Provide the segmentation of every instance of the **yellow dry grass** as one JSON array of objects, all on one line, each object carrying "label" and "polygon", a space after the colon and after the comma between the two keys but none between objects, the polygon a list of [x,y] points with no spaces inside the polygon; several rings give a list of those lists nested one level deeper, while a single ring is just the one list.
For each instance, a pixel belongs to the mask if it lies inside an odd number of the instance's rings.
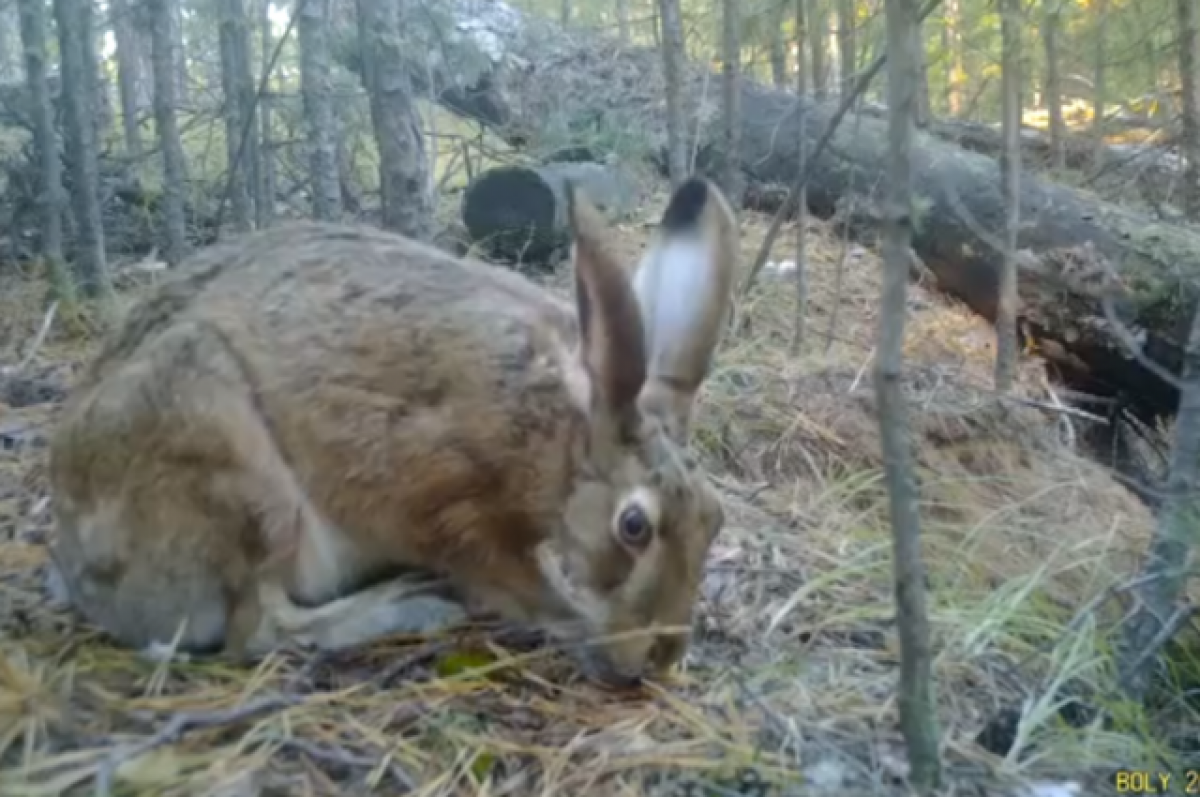
[{"label": "yellow dry grass", "polygon": [[[869,375],[881,268],[875,254],[852,245],[845,259],[838,237],[818,223],[809,237],[811,300],[807,340],[798,358],[787,354],[793,315],[791,280],[767,273],[738,313],[747,323],[725,344],[704,394],[695,439],[726,499],[728,523],[712,552],[692,653],[674,682],[619,695],[580,682],[562,656],[478,628],[436,639],[395,639],[336,656],[283,650],[250,670],[215,660],[148,661],[112,645],[50,602],[43,580],[48,521],[43,439],[53,421],[54,403],[0,411],[0,430],[18,430],[0,456],[0,790],[5,796],[101,793],[158,795],[327,794],[517,795],[754,794],[903,794],[903,747],[896,721],[897,644],[894,636],[887,515]],[[1028,778],[1100,776],[1115,767],[1149,766],[1171,728],[1132,729],[1142,717],[1072,727],[1058,716],[1056,688],[1063,683],[1105,705],[1113,693],[1109,632],[1117,608],[1085,609],[1130,577],[1153,522],[1145,509],[1104,471],[1062,443],[1064,416],[1017,402],[1000,407],[988,397],[993,341],[985,323],[917,286],[911,291],[908,386],[921,492],[936,659],[937,693],[948,779],[957,794],[1010,794]],[[35,279],[10,279],[0,292],[0,364],[14,364],[41,322],[45,286]],[[33,361],[30,372],[66,381],[94,344],[58,325]],[[975,743],[980,729],[1005,705],[1021,712],[1016,749],[1004,760]],[[1022,368],[1018,397],[1049,402],[1036,361]],[[620,244],[632,258],[646,245],[647,228],[631,224],[619,230]],[[750,214],[744,225],[747,262],[760,242],[766,221]],[[1197,718],[1179,707],[1163,714],[1184,726]],[[824,334],[835,307],[840,318],[828,346]]]}]

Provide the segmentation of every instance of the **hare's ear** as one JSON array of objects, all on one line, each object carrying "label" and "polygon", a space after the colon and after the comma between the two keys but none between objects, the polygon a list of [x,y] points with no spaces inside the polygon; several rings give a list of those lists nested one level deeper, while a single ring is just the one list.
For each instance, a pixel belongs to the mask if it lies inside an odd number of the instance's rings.
[{"label": "hare's ear", "polygon": [[648,359],[648,380],[640,402],[645,413],[657,415],[677,441],[686,439],[693,401],[708,372],[728,311],[739,246],[737,222],[727,201],[715,184],[694,176],[675,189],[662,218],[657,236],[641,261],[633,282],[643,317]]},{"label": "hare's ear", "polygon": [[621,425],[636,418],[638,397],[646,380],[647,365],[642,318],[627,272],[607,247],[608,230],[598,211],[574,185],[568,184],[566,189],[568,217],[573,237],[572,255],[582,363],[590,378],[592,410],[603,412]]}]

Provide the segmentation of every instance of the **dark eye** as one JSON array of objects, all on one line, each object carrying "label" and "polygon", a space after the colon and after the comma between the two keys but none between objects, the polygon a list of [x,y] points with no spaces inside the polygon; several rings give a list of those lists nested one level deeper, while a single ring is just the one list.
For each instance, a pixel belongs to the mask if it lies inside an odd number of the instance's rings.
[{"label": "dark eye", "polygon": [[637,505],[630,505],[621,511],[617,524],[618,532],[623,543],[635,547],[643,547],[648,544],[653,533],[653,528],[650,519],[643,508]]}]

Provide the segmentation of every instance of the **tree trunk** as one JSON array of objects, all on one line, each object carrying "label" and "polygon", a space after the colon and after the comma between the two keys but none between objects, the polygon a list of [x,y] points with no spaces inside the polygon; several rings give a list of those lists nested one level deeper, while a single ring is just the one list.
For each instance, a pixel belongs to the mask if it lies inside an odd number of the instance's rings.
[{"label": "tree trunk", "polygon": [[131,159],[140,160],[143,151],[139,118],[139,105],[138,101],[139,85],[142,78],[140,70],[141,63],[139,50],[140,44],[132,8],[128,0],[111,0],[111,18],[116,47],[119,98],[121,109],[123,134],[126,153]]},{"label": "tree trunk", "polygon": [[786,45],[783,33],[783,23],[787,8],[786,3],[776,1],[777,5],[770,17],[771,25],[769,44],[769,59],[773,85],[778,88],[784,88],[787,83],[787,54]]},{"label": "tree trunk", "polygon": [[916,477],[903,388],[903,355],[913,214],[913,122],[919,77],[917,0],[886,0],[888,68],[887,95],[889,109],[887,183],[882,205],[884,277],[880,312],[874,382],[891,522],[896,620],[901,654],[898,702],[901,728],[906,744],[912,788],[920,795],[932,795],[940,780],[939,735],[932,683],[932,660]]},{"label": "tree trunk", "polygon": [[243,50],[238,40],[245,34],[245,14],[242,0],[218,0],[218,31],[222,89],[224,100],[225,139],[228,174],[227,183],[232,221],[235,229],[242,232],[251,230],[250,176],[244,152],[243,137],[246,127],[243,85],[249,76],[242,73],[250,65],[242,60]]},{"label": "tree trunk", "polygon": [[[260,102],[261,141],[259,151],[259,179],[256,189],[255,209],[257,226],[261,229],[269,226],[275,216],[276,172],[272,125],[273,97],[269,78],[265,84],[266,90]],[[261,43],[261,65],[260,82],[270,69],[273,44],[270,14],[271,0],[258,0],[259,20]]]},{"label": "tree trunk", "polygon": [[619,40],[623,46],[627,46],[631,43],[630,32],[630,19],[629,0],[616,0],[616,13],[618,25]]},{"label": "tree trunk", "polygon": [[840,76],[840,91],[843,97],[848,95],[853,89],[856,76],[857,52],[856,33],[855,0],[837,0],[837,34]]},{"label": "tree trunk", "polygon": [[723,0],[722,7],[722,106],[724,167],[723,172],[722,187],[733,208],[740,213],[743,191],[741,169],[741,59],[740,4],[735,0]]},{"label": "tree trunk", "polygon": [[1092,131],[1095,149],[1093,168],[1097,171],[1103,167],[1105,137],[1104,132],[1105,114],[1107,62],[1106,46],[1108,5],[1107,0],[1096,0],[1090,9],[1094,20],[1095,28],[1094,32],[1093,83],[1093,108]]},{"label": "tree trunk", "polygon": [[933,116],[929,89],[928,60],[925,44],[924,25],[920,24],[917,29],[916,53],[919,60],[919,69],[915,115],[916,126],[921,129],[926,129],[932,120]]},{"label": "tree trunk", "polygon": [[1004,234],[995,327],[996,337],[996,352],[994,383],[997,393],[1007,393],[1015,380],[1018,354],[1016,321],[1018,294],[1018,282],[1016,260],[1020,213],[1019,190],[1021,107],[1019,90],[1021,82],[1020,68],[1021,56],[1019,36],[1020,16],[1020,0],[1001,0],[1002,58],[1002,107],[1004,147],[1001,154],[1000,165],[1004,206]]},{"label": "tree trunk", "polygon": [[1065,147],[1066,129],[1062,107],[1062,96],[1060,76],[1060,62],[1058,48],[1058,34],[1060,26],[1060,11],[1059,0],[1044,0],[1045,6],[1042,31],[1045,54],[1045,74],[1043,87],[1044,103],[1048,111],[1051,154],[1053,167],[1058,170],[1066,169],[1066,152]]},{"label": "tree trunk", "polygon": [[172,59],[174,70],[172,74],[176,83],[174,90],[176,101],[176,110],[188,102],[189,92],[189,82],[186,45],[183,30],[182,4],[176,0],[169,4],[170,18],[170,38],[173,50]]},{"label": "tree trunk", "polygon": [[[807,236],[806,189],[802,188],[796,200],[798,210],[796,222],[796,255],[795,272],[796,304],[793,333],[789,351],[793,357],[798,356],[806,339],[806,330],[808,295],[807,252]],[[807,38],[808,18],[806,14],[807,0],[795,0],[795,25],[797,40],[797,62],[796,91],[798,96],[805,96],[808,91],[805,58],[805,43]],[[807,156],[807,142],[803,134],[796,137],[797,149],[797,167],[803,170]],[[797,128],[804,129],[804,108],[801,104],[798,108]]]},{"label": "tree trunk", "polygon": [[1187,562],[1198,543],[1197,530],[1200,519],[1200,501],[1197,497],[1200,486],[1200,312],[1193,323],[1182,370],[1183,383],[1166,484],[1165,500],[1143,569],[1143,575],[1151,578],[1142,582],[1137,591],[1139,599],[1136,611],[1125,626],[1121,649],[1121,676],[1130,700],[1142,702],[1149,688],[1158,658],[1156,654],[1178,629],[1171,630],[1172,623],[1189,619],[1192,613],[1185,600],[1181,601],[1189,576]]},{"label": "tree trunk", "polygon": [[18,60],[16,50],[13,41],[13,32],[16,27],[11,24],[15,18],[13,13],[15,9],[12,4],[0,6],[0,85],[14,82],[16,70],[15,66]]},{"label": "tree trunk", "polygon": [[383,227],[423,240],[431,238],[433,230],[434,199],[430,191],[430,165],[420,118],[408,72],[404,67],[400,30],[409,23],[414,12],[411,3],[394,0],[358,0],[360,40],[364,61],[364,75],[380,162],[379,168]]},{"label": "tree trunk", "polygon": [[1183,189],[1185,215],[1192,220],[1200,219],[1200,62],[1197,57],[1200,52],[1200,12],[1196,9],[1195,0],[1177,0],[1178,20],[1180,34],[1179,49],[1179,67],[1182,92],[1182,128],[1179,145],[1186,162]]},{"label": "tree trunk", "polygon": [[186,167],[176,116],[176,93],[178,72],[174,59],[179,55],[172,21],[174,0],[148,0],[150,15],[152,72],[154,84],[153,101],[156,126],[163,166],[162,221],[165,244],[164,258],[169,265],[177,265],[186,254],[187,244],[184,196],[186,176]]},{"label": "tree trunk", "polygon": [[54,10],[59,42],[61,66],[65,148],[71,175],[71,192],[75,231],[74,271],[84,294],[90,297],[108,298],[112,291],[106,261],[98,192],[98,173],[96,141],[95,100],[96,63],[87,60],[93,28],[93,12],[90,0],[54,0]]},{"label": "tree trunk", "polygon": [[342,211],[341,192],[338,170],[332,101],[331,70],[329,44],[330,0],[309,0],[300,7],[298,27],[301,56],[301,80],[311,162],[311,195],[314,217],[319,220],[333,221],[340,217]]},{"label": "tree trunk", "polygon": [[682,101],[683,93],[682,83],[686,65],[686,56],[679,0],[658,0],[662,32],[661,54],[666,96],[666,122],[668,142],[667,147],[670,180],[673,186],[681,184],[688,174],[688,159],[686,145],[686,132]]},{"label": "tree trunk", "polygon": [[948,53],[946,61],[948,69],[946,84],[947,96],[947,109],[949,117],[960,117],[965,109],[964,98],[966,76],[962,35],[963,23],[961,7],[961,0],[946,0],[943,26],[944,48]]},{"label": "tree trunk", "polygon": [[39,167],[39,204],[41,224],[40,252],[54,270],[61,268],[63,251],[62,240],[62,215],[64,203],[62,184],[61,163],[54,122],[54,112],[47,80],[47,24],[45,3],[41,0],[20,0],[19,5],[21,39],[23,44],[27,86],[29,92],[34,135]]},{"label": "tree trunk", "polygon": [[828,32],[824,21],[826,17],[821,3],[817,0],[804,0],[810,3],[808,17],[810,21],[809,28],[809,45],[811,53],[813,92],[818,99],[825,99],[828,94]]}]

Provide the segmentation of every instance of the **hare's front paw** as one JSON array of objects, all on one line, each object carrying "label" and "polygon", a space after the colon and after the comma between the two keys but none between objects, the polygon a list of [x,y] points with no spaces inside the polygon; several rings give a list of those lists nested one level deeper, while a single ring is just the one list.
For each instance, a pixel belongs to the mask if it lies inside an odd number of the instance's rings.
[{"label": "hare's front paw", "polygon": [[438,633],[465,622],[469,615],[461,604],[438,596],[428,595],[401,597],[393,604],[380,607],[380,622],[391,627],[384,633],[421,634],[431,634]]}]

